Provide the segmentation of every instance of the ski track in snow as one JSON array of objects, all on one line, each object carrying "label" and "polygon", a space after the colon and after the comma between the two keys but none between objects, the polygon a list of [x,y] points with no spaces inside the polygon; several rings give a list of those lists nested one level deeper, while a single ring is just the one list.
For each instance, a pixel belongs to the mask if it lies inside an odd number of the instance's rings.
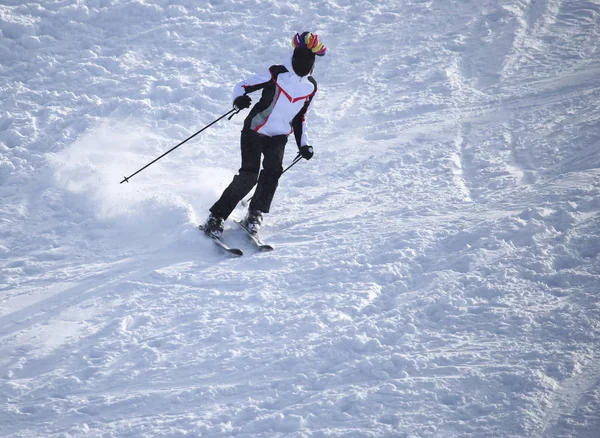
[{"label": "ski track in snow", "polygon": [[[41,2],[8,0],[0,4],[0,397],[0,437],[281,436],[492,437],[596,437],[600,427],[599,308],[600,270],[600,87],[600,3],[593,1],[535,0],[440,2],[417,0],[375,2],[311,0],[302,4],[232,0],[66,0]],[[227,258],[195,229],[237,169],[242,114],[217,124],[123,185],[119,181],[229,110],[231,89],[237,81],[289,56],[291,35],[306,28],[320,34],[330,51],[315,68],[320,90],[308,122],[316,155],[284,175],[263,232],[274,252],[257,253],[234,223],[227,223],[225,241],[246,251],[242,258]],[[293,158],[295,146],[290,138],[285,164]]]}]

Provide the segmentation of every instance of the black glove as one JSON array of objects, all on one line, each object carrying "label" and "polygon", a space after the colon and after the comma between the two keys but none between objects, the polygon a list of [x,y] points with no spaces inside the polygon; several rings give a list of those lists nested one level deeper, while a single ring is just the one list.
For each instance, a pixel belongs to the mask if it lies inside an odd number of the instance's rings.
[{"label": "black glove", "polygon": [[250,96],[246,95],[242,95],[242,96],[237,97],[234,101],[233,105],[239,110],[245,109],[250,107],[252,101],[251,100]]},{"label": "black glove", "polygon": [[304,145],[299,148],[299,153],[304,159],[309,160],[311,159],[314,153],[313,148],[313,147],[308,145]]}]

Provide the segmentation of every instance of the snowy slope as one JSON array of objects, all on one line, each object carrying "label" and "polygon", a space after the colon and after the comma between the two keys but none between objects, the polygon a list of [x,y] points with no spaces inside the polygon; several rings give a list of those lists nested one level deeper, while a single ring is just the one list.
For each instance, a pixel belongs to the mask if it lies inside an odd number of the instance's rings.
[{"label": "snowy slope", "polygon": [[[286,436],[487,437],[597,437],[600,421],[600,5],[596,0],[335,1],[313,0],[297,4],[272,1],[114,0],[3,0],[0,11],[0,437]],[[315,68],[320,91],[309,119],[309,135],[316,152],[314,160],[300,163],[284,175],[262,234],[277,250],[258,254],[229,220],[226,241],[245,250],[244,258],[228,258],[194,230],[239,167],[239,133],[244,115],[220,122],[123,185],[119,181],[229,110],[234,83],[290,56],[290,36],[304,29],[318,33],[330,50]],[[291,162],[296,151],[291,140],[284,164]]]}]

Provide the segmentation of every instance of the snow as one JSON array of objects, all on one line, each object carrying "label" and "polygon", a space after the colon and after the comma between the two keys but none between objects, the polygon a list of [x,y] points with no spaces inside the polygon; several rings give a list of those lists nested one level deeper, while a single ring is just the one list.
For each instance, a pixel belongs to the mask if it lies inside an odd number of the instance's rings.
[{"label": "snow", "polygon": [[[156,436],[259,437],[597,437],[600,424],[600,87],[600,5],[595,1],[537,0],[423,1],[310,0],[301,4],[272,1],[193,0],[4,0],[0,8],[0,437],[152,437]],[[226,241],[245,250],[242,258],[229,258],[195,229],[239,167],[239,136],[244,114],[220,122],[122,185],[121,180],[228,111],[233,84],[289,57],[291,36],[306,29],[318,33],[330,51],[316,62],[319,93],[308,119],[314,159],[301,162],[284,175],[262,234],[277,250],[259,254],[232,221],[226,222]],[[293,160],[295,147],[291,138],[284,166]]]}]

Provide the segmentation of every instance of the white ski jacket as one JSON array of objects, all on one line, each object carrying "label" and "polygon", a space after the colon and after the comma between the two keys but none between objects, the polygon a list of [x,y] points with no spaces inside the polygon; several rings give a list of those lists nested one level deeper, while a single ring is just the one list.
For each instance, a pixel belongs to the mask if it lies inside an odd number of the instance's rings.
[{"label": "white ski jacket", "polygon": [[252,108],[244,123],[245,128],[251,129],[260,134],[268,136],[283,135],[290,135],[293,131],[298,147],[308,145],[308,139],[306,125],[306,115],[317,90],[317,84],[312,76],[299,77],[293,70],[290,59],[282,65],[274,65],[264,72],[242,81],[235,86],[232,97],[233,102],[239,96],[263,89],[261,99]]}]

